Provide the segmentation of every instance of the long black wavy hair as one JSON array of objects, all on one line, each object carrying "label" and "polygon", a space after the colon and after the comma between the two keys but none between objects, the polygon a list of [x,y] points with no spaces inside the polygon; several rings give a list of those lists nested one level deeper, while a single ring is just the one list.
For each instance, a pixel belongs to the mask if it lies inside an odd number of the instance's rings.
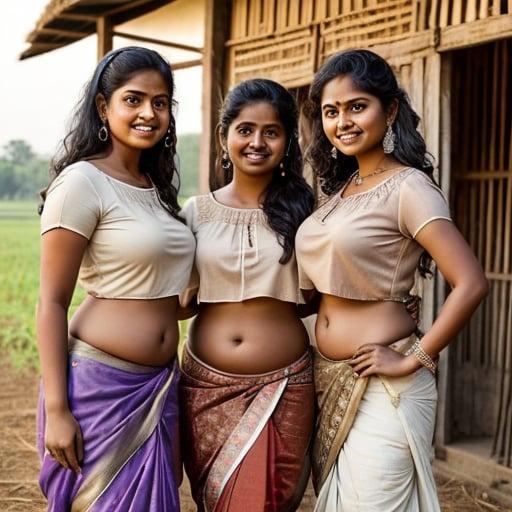
[{"label": "long black wavy hair", "polygon": [[[149,175],[163,204],[173,217],[182,220],[178,215],[180,208],[178,202],[179,175],[177,167],[176,146],[176,128],[173,110],[176,104],[174,97],[174,80],[170,65],[158,52],[142,47],[130,46],[114,50],[105,55],[98,65],[90,81],[85,85],[82,97],[77,104],[71,116],[69,129],[50,164],[50,183],[68,166],[80,160],[87,160],[98,155],[108,153],[112,146],[110,137],[104,142],[98,138],[98,132],[103,125],[96,104],[96,98],[99,93],[103,95],[108,105],[114,92],[136,74],[142,71],[155,70],[160,73],[168,87],[170,99],[169,108],[170,117],[168,130],[163,138],[154,146],[148,149],[142,150],[138,169],[143,173]],[[48,187],[40,193],[44,204]]]},{"label": "long black wavy hair", "polygon": [[[311,130],[309,141],[305,151],[306,159],[310,164],[323,192],[328,195],[338,191],[358,167],[356,158],[342,153],[337,149],[337,159],[332,158],[331,153],[332,146],[323,130],[322,121],[321,99],[325,85],[333,79],[345,75],[350,76],[356,87],[378,98],[381,102],[383,108],[386,112],[394,101],[398,102],[397,112],[392,128],[396,136],[395,149],[391,155],[403,165],[418,169],[425,173],[434,181],[433,173],[434,169],[431,156],[427,151],[426,144],[418,129],[420,118],[411,106],[407,93],[399,86],[395,75],[390,65],[383,58],[371,51],[363,49],[354,49],[337,54],[328,59],[316,74],[311,85],[308,98],[305,103],[303,112]],[[420,259],[418,268],[422,276],[430,274],[431,258],[425,250]]]},{"label": "long black wavy hair", "polygon": [[215,168],[210,176],[210,189],[213,191],[229,183],[233,177],[233,170],[231,164],[227,169],[222,157],[223,151],[221,141],[225,141],[231,124],[245,107],[251,104],[262,102],[268,103],[274,107],[285,129],[286,137],[286,153],[282,159],[283,168],[278,167],[274,169],[272,179],[267,188],[263,208],[270,226],[276,233],[283,252],[279,262],[285,264],[293,256],[296,231],[304,219],[312,212],[314,205],[314,196],[312,188],[308,185],[303,176],[303,160],[298,138],[298,112],[294,98],[285,88],[276,82],[266,79],[251,79],[242,82],[231,89],[223,103],[217,127],[217,156]]}]

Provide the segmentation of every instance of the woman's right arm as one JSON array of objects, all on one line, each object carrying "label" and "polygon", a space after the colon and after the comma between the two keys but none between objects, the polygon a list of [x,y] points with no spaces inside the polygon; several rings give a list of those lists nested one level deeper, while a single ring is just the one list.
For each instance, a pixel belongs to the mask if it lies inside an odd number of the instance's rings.
[{"label": "woman's right arm", "polygon": [[88,240],[75,232],[62,228],[56,228],[42,234],[39,297],[37,312],[37,335],[45,400],[46,421],[45,446],[55,459],[66,468],[79,472],[80,468],[79,464],[83,457],[83,446],[81,429],[69,409],[67,387],[68,341],[68,311],[74,291],[81,262]]}]

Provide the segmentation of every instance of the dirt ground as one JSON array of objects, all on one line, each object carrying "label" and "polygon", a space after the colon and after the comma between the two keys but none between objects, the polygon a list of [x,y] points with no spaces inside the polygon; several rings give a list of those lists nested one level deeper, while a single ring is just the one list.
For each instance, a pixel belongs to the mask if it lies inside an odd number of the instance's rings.
[{"label": "dirt ground", "polygon": [[[35,432],[36,405],[38,389],[38,377],[34,374],[22,374],[14,370],[4,354],[0,354],[0,512],[41,512],[46,510],[45,501],[39,490],[37,482],[38,472],[38,457],[36,449]],[[474,489],[468,482],[440,479],[437,481],[443,512],[512,512],[512,510],[490,501],[482,490]],[[181,489],[182,512],[192,512],[196,510],[191,499],[186,481]],[[300,512],[311,512],[314,504],[314,496],[310,486],[300,507]]]}]

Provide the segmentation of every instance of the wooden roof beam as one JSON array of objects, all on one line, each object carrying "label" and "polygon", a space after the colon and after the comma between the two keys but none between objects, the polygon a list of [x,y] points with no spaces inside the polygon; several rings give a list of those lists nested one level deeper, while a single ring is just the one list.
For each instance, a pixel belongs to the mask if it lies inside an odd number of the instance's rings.
[{"label": "wooden roof beam", "polygon": [[112,33],[114,37],[115,36],[126,38],[138,41],[151,43],[182,50],[203,54],[203,48],[162,40],[139,35],[133,34],[117,31],[113,31]]}]

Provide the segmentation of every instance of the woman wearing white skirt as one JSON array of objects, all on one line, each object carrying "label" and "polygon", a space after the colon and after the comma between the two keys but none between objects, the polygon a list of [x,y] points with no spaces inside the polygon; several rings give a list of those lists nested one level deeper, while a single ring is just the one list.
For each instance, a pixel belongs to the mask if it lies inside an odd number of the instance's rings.
[{"label": "woman wearing white skirt", "polygon": [[[305,153],[328,199],[301,225],[295,239],[302,287],[320,293],[320,303],[315,329],[316,338],[315,381],[319,413],[313,449],[313,478],[318,497],[316,511],[437,512],[439,507],[430,459],[437,401],[435,378],[437,356],[465,324],[487,292],[487,281],[473,253],[452,221],[446,200],[433,178],[433,163],[429,160],[424,140],[417,130],[419,120],[387,62],[368,50],[351,50],[332,57],[316,74],[304,112],[310,124],[311,142]],[[417,275],[430,275],[432,259],[452,289],[429,331],[422,336],[407,308]]]}]

